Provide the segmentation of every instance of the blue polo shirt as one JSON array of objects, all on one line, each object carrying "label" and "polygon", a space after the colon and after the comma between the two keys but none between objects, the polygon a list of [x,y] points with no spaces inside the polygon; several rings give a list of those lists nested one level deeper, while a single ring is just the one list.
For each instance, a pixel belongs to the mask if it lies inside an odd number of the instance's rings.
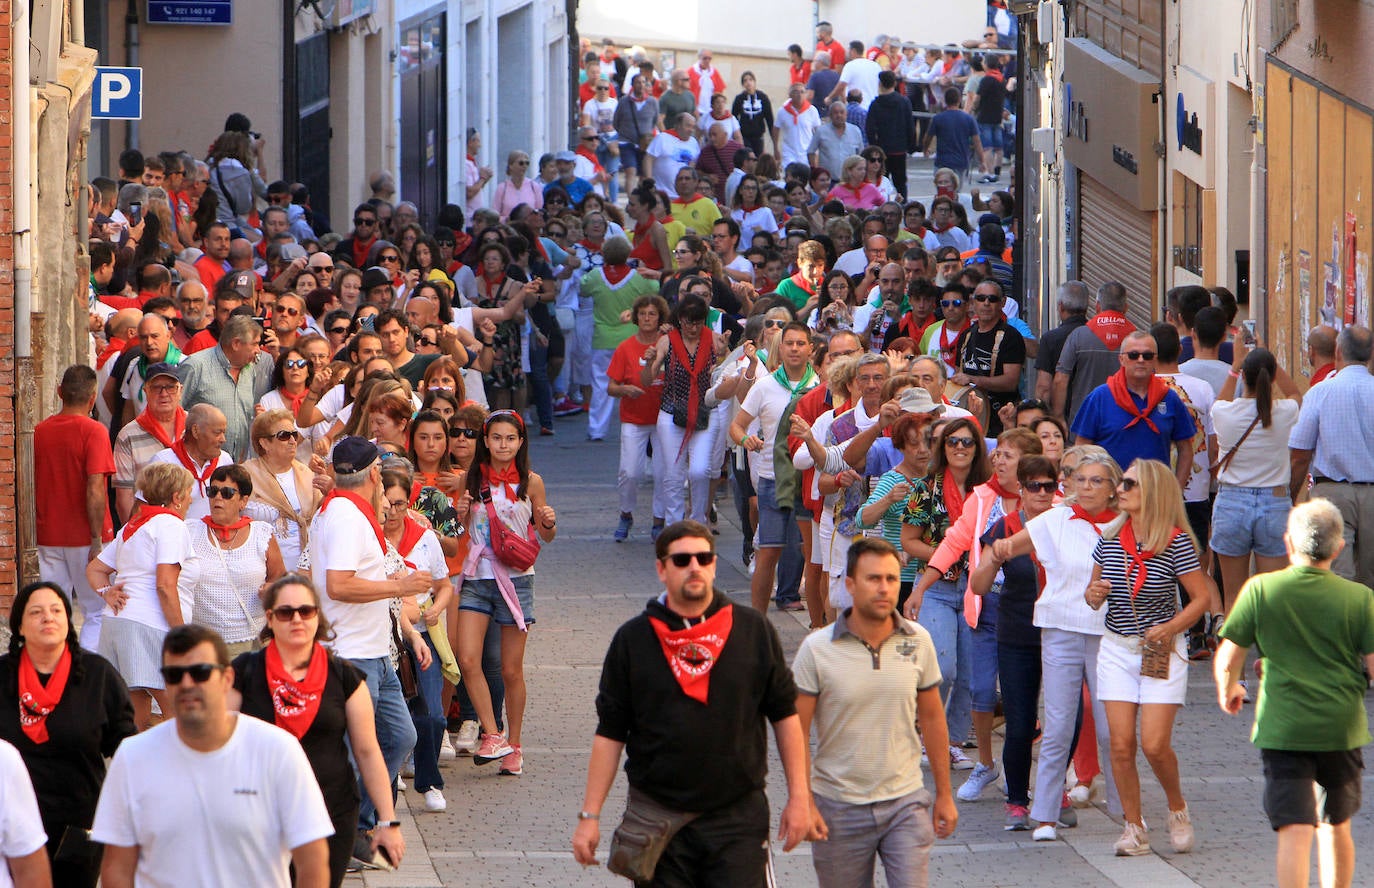
[{"label": "blue polo shirt", "polygon": [[[1074,419],[1071,431],[1076,436],[1084,437],[1103,447],[1124,470],[1137,458],[1151,459],[1170,464],[1170,442],[1189,440],[1195,435],[1196,427],[1184,403],[1174,391],[1170,390],[1149,416],[1159,431],[1154,433],[1143,420],[1128,428],[1124,428],[1133,417],[1117,404],[1106,383],[1094,389],[1080,407]],[[1130,392],[1131,396],[1140,409],[1145,409],[1145,399]]]}]

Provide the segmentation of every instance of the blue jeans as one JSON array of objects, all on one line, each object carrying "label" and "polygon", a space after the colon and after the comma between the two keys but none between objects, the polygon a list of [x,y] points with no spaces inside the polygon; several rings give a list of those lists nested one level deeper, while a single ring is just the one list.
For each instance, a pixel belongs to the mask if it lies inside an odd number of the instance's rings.
[{"label": "blue jeans", "polygon": [[[376,734],[392,787],[405,759],[415,747],[416,732],[395,671],[386,657],[349,660],[363,674],[373,702]],[[375,826],[377,819],[376,808],[360,778],[359,784],[362,800],[359,816],[359,830],[369,830]]]},{"label": "blue jeans", "polygon": [[1005,740],[1002,757],[1004,772],[1008,790],[1007,800],[1009,804],[1029,806],[1029,783],[1042,668],[1040,646],[1026,647],[1005,645],[998,647],[998,673],[1001,685],[1005,722]]},{"label": "blue jeans", "polygon": [[609,139],[605,137],[599,137],[596,153],[598,159],[610,177],[607,194],[610,201],[615,202],[618,197],[618,184],[616,175],[621,167],[621,161],[620,154],[611,154],[611,146],[617,143],[616,137],[612,134]]},{"label": "blue jeans", "polygon": [[429,648],[431,656],[431,666],[419,672],[417,680],[421,696],[412,706],[411,717],[416,731],[414,780],[416,791],[423,792],[432,788],[444,788],[444,782],[438,768],[438,755],[446,723],[443,717],[442,701],[443,677],[438,654],[427,630],[420,633]]},{"label": "blue jeans", "polygon": [[[501,671],[501,654],[500,625],[494,620],[489,620],[483,642],[482,659],[482,672],[486,680],[490,693],[498,730],[504,730],[504,722],[502,716],[505,691]],[[479,721],[477,714],[469,696],[465,682],[460,682],[457,687],[460,716],[460,721]]]},{"label": "blue jeans", "polygon": [[917,620],[931,635],[936,647],[937,659],[942,677],[941,695],[944,699],[950,744],[958,745],[967,736],[971,723],[971,694],[970,687],[973,653],[972,630],[963,616],[963,591],[965,579],[957,583],[941,580],[934,583],[924,594]]},{"label": "blue jeans", "polygon": [[1001,591],[991,591],[983,596],[978,626],[972,629],[972,669],[969,680],[973,711],[984,713],[995,712],[997,697],[998,663],[998,619]]},{"label": "blue jeans", "polygon": [[536,342],[538,330],[530,336],[529,347],[530,370],[528,376],[538,417],[540,427],[552,429],[553,425],[553,394],[548,372],[549,349],[547,345],[540,345]]}]

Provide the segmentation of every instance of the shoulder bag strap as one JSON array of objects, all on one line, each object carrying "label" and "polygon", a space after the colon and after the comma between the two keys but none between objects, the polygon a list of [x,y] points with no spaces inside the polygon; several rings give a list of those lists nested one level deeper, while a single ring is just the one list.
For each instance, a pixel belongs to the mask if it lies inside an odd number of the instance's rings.
[{"label": "shoulder bag strap", "polygon": [[1213,473],[1218,475],[1227,468],[1237,452],[1259,422],[1260,418],[1258,411],[1256,416],[1249,425],[1241,438],[1227,452],[1218,462],[1213,469]]},{"label": "shoulder bag strap", "polygon": [[236,204],[232,196],[224,184],[222,174],[220,163],[216,161],[215,168],[215,173],[220,192],[224,195],[225,199],[228,204],[231,211],[237,219],[240,215],[237,209]]}]

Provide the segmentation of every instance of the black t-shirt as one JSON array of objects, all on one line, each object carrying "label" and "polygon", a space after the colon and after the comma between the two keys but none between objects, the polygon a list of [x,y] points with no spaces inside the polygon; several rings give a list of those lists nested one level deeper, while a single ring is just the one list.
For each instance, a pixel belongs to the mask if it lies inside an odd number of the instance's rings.
[{"label": "black t-shirt", "polygon": [[[1017,648],[1038,648],[1040,644],[1040,631],[1033,624],[1034,605],[1038,596],[1037,573],[1035,564],[1030,556],[1023,555],[1008,560],[1002,566],[1003,580],[998,615],[998,644]],[[1011,536],[1007,531],[1005,517],[996,522],[980,540],[982,546],[988,547],[998,540]]]},{"label": "black t-shirt", "polygon": [[[970,376],[985,377],[1000,375],[1008,365],[1024,365],[1026,358],[1024,341],[1020,333],[1011,327],[1004,320],[985,333],[980,331],[977,322],[972,323],[956,340],[957,369]],[[981,394],[990,401],[991,413],[987,435],[994,438],[1002,432],[1002,425],[995,412],[1006,404],[1016,402],[1019,397],[1019,391],[995,392],[980,390]],[[996,353],[995,366],[991,365],[994,349]]]},{"label": "black t-shirt", "polygon": [[978,104],[975,116],[980,125],[1001,125],[1007,94],[1005,82],[999,77],[987,74],[980,80],[977,90]]},{"label": "black t-shirt", "polygon": [[1051,375],[1055,373],[1059,358],[1069,335],[1076,329],[1086,324],[1086,316],[1075,314],[1041,337],[1035,365],[1037,371],[1042,371]]},{"label": "black t-shirt", "polygon": [[430,365],[442,355],[437,354],[422,355],[416,354],[405,364],[395,370],[397,374],[409,382],[413,391],[418,390],[423,379],[424,374]]},{"label": "black t-shirt", "polygon": [[[345,739],[347,734],[346,702],[364,680],[362,673],[348,661],[336,657],[330,653],[328,674],[318,713],[300,742],[320,786],[331,819],[359,805],[360,798]],[[242,696],[241,712],[275,725],[275,713],[267,681],[264,650],[242,654],[234,660],[235,688]]]}]

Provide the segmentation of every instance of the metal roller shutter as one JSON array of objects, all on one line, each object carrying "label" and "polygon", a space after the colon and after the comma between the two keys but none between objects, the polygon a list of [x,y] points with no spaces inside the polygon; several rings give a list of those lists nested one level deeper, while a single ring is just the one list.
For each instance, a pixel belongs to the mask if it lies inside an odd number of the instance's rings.
[{"label": "metal roller shutter", "polygon": [[1154,214],[1138,210],[1090,176],[1079,171],[1079,278],[1094,292],[1105,282],[1115,280],[1126,286],[1128,300],[1127,316],[1137,327],[1146,328],[1162,316],[1158,310],[1155,285]]}]

